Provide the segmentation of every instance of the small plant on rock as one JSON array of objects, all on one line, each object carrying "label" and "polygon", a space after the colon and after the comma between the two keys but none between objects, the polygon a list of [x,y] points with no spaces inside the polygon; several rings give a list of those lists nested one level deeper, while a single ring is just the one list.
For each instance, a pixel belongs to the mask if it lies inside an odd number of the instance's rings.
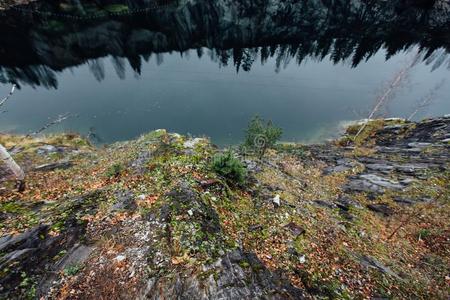
[{"label": "small plant on rock", "polygon": [[109,167],[106,171],[105,175],[109,178],[114,178],[119,176],[123,170],[123,166],[122,165],[117,163]]},{"label": "small plant on rock", "polygon": [[75,265],[71,265],[67,267],[63,270],[64,275],[69,276],[73,276],[77,274],[81,269],[81,266],[76,264]]},{"label": "small plant on rock", "polygon": [[230,150],[222,154],[215,155],[212,160],[212,169],[218,174],[224,177],[227,181],[240,184],[244,183],[246,175],[246,170],[244,166],[239,159],[238,160]]},{"label": "small plant on rock", "polygon": [[419,233],[418,234],[418,238],[421,239],[425,239],[430,236],[430,230],[426,229],[420,229]]},{"label": "small plant on rock", "polygon": [[272,121],[266,121],[259,116],[255,116],[250,122],[246,131],[246,139],[244,145],[245,149],[249,149],[256,153],[259,158],[262,158],[267,150],[267,149],[272,148],[281,137],[282,133],[282,129],[273,125]]}]

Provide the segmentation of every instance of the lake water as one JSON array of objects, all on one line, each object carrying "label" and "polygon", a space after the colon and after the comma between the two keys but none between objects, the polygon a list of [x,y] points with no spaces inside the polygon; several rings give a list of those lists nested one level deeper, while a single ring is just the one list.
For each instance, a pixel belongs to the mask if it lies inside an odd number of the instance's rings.
[{"label": "lake water", "polygon": [[[0,17],[0,95],[6,95],[14,82],[20,87],[1,109],[0,131],[27,133],[36,130],[64,112],[72,116],[48,131],[74,131],[86,134],[93,130],[102,144],[129,139],[159,127],[183,134],[206,135],[219,145],[238,143],[250,118],[258,113],[284,129],[283,141],[315,142],[335,136],[343,123],[366,117],[376,99],[399,71],[406,68],[421,47],[421,59],[408,73],[408,77],[396,90],[382,115],[393,117],[407,117],[422,98],[449,76],[447,53],[449,39],[441,34],[438,26],[435,32],[423,29],[427,21],[396,20],[389,17],[393,8],[387,4],[383,8],[386,16],[369,13],[376,8],[364,7],[366,15],[361,15],[361,8],[346,16],[338,15],[341,8],[323,5],[321,15],[311,15],[306,4],[294,0],[291,7],[272,5],[278,1],[264,1],[266,6],[251,7],[254,1],[238,3],[223,1],[191,1],[157,4],[146,1],[133,1],[96,4],[71,1],[64,7],[56,7],[49,2],[38,1],[3,13]],[[432,103],[417,114],[417,118],[450,113],[450,82],[445,82],[432,94]],[[415,34],[382,28],[398,28],[399,22]],[[439,19],[443,27],[449,21]]]}]

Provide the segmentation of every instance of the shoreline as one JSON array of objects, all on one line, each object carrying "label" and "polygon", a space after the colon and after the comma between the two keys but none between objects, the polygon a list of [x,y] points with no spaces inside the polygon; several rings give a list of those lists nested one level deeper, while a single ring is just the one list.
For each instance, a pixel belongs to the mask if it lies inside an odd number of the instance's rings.
[{"label": "shoreline", "polygon": [[[6,132],[0,133],[0,136],[7,137],[13,137],[24,140],[27,139],[33,139],[45,141],[48,137],[67,136],[75,136],[85,140],[93,147],[107,147],[119,143],[124,143],[139,139],[141,137],[153,132],[164,131],[170,134],[188,137],[192,139],[199,138],[210,140],[217,148],[224,149],[237,147],[242,144],[243,140],[225,144],[215,143],[210,136],[203,134],[198,135],[182,134],[176,132],[166,131],[168,129],[160,128],[136,135],[135,137],[108,142],[103,143],[94,141],[95,137],[90,139],[89,135],[92,133],[83,134],[75,130],[59,131],[56,132],[42,133],[35,135],[28,136],[24,133]],[[347,129],[350,127],[381,120],[388,122],[399,123],[419,123],[425,120],[450,117],[450,114],[443,114],[445,115],[424,118],[418,121],[408,120],[404,118],[398,117],[371,119],[363,119],[339,121],[333,129],[329,128],[329,132],[333,131],[336,133],[327,137],[319,138],[312,138],[296,140],[280,140],[278,144],[294,144],[307,146],[321,144],[336,141],[343,137],[346,133]]]}]

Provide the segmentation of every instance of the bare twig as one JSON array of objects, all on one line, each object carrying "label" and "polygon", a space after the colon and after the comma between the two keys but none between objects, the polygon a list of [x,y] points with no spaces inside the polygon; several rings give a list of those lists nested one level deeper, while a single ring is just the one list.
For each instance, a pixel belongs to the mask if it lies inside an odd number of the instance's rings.
[{"label": "bare twig", "polygon": [[15,90],[16,86],[16,84],[13,84],[11,89],[7,96],[0,100],[0,107],[4,105],[4,104],[13,94]]},{"label": "bare twig", "polygon": [[396,74],[384,90],[380,96],[376,98],[376,103],[372,110],[369,114],[366,121],[362,125],[359,129],[354,138],[356,139],[366,127],[368,123],[374,116],[391,98],[394,93],[408,77],[410,71],[414,66],[420,58],[420,54],[416,53],[411,62],[410,62]]},{"label": "bare twig", "polygon": [[52,126],[58,124],[71,117],[71,115],[70,113],[67,113],[63,114],[59,114],[57,118],[46,124],[42,127],[36,131],[27,135],[27,137],[30,137],[38,134],[42,132]]},{"label": "bare twig", "polygon": [[438,90],[441,89],[445,82],[445,79],[443,79],[433,87],[419,102],[415,105],[414,110],[409,116],[406,120],[412,120],[412,119],[420,110],[429,106],[432,104],[436,96]]},{"label": "bare twig", "polygon": [[439,193],[435,198],[430,201],[424,206],[418,209],[417,210],[413,208],[411,212],[408,215],[394,230],[387,238],[387,240],[389,240],[403,227],[407,224],[416,216],[425,209],[430,207],[436,203],[437,203],[440,198],[445,194],[443,193]]}]

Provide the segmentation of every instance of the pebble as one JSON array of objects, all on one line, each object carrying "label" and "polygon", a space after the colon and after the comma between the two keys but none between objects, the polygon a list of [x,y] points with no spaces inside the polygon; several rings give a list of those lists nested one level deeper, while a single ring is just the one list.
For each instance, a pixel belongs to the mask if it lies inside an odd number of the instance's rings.
[{"label": "pebble", "polygon": [[304,264],[306,261],[306,257],[307,256],[303,255],[299,257],[299,263]]},{"label": "pebble", "polygon": [[119,255],[114,259],[119,262],[120,262],[125,260],[126,258],[127,257],[123,255]]},{"label": "pebble", "polygon": [[275,206],[278,207],[281,205],[280,195],[277,194],[273,199],[274,200],[272,200]]}]

